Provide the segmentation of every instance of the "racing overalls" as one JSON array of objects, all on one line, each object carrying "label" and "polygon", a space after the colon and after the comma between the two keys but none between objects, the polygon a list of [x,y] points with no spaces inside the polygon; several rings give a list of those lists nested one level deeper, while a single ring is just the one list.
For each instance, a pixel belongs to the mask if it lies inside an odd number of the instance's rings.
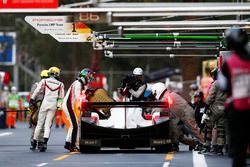
[{"label": "racing overalls", "polygon": [[212,130],[216,125],[217,137],[215,137],[215,143],[213,143],[218,145],[218,149],[222,152],[223,145],[225,144],[225,122],[226,124],[225,111],[224,105],[226,98],[226,94],[222,91],[220,89],[218,80],[215,80],[212,84],[211,88],[210,89],[208,97],[206,101],[206,105],[208,109],[209,120],[206,120],[206,128],[205,139],[206,141],[205,146],[209,146],[211,145],[212,137]]},{"label": "racing overalls", "polygon": [[35,129],[34,138],[33,138],[36,142],[39,138],[39,136],[44,125],[44,143],[48,144],[47,143],[48,140],[50,135],[52,123],[54,118],[57,107],[60,107],[62,100],[64,96],[64,84],[53,77],[49,77],[51,78],[42,79],[39,83],[37,87],[31,97],[34,100],[42,92],[44,95],[43,101],[42,101],[39,112],[37,125]]},{"label": "racing overalls", "polygon": [[[183,136],[179,136],[180,132],[180,128],[176,128],[177,124],[178,121],[179,123],[179,120],[183,122],[183,126],[194,136],[200,141],[202,142],[204,141],[204,137],[201,133],[200,135],[200,130],[195,120],[194,111],[192,107],[188,104],[188,102],[179,95],[177,93],[170,91],[166,89],[164,93],[161,95],[160,100],[164,102],[169,100],[168,99],[170,98],[172,102],[169,109],[170,111],[170,131],[171,137],[174,142],[178,142],[178,139],[182,138],[183,140]],[[186,141],[188,140],[184,141],[180,141],[182,142],[189,145],[193,147],[195,144],[194,140]],[[156,110],[163,110],[165,109],[161,109],[157,108]]]},{"label": "racing overalls", "polygon": [[[30,123],[32,127],[30,128],[32,128],[31,137],[31,141],[33,140],[35,129],[37,124],[38,116],[38,115],[40,108],[44,95],[43,91],[42,93],[41,91],[36,97],[36,99],[34,99],[36,103],[36,108],[33,108],[31,113],[30,116]],[[38,145],[40,145],[40,142],[44,141],[43,140],[44,130],[44,126],[43,126],[38,139]],[[30,94],[32,96],[39,83],[40,82],[36,82],[32,85],[31,89]]]},{"label": "racing overalls", "polygon": [[246,158],[247,146],[250,142],[250,135],[249,131],[250,123],[249,117],[250,119],[250,54],[243,49],[236,52],[240,53],[236,55],[236,53],[228,58],[223,65],[222,69],[222,73],[223,74],[219,75],[220,87],[227,92],[228,97],[227,101],[227,109],[229,136],[229,143],[230,147],[229,148],[230,154],[233,158],[233,167],[246,167]]},{"label": "racing overalls", "polygon": [[8,96],[7,109],[8,110],[10,111],[8,113],[7,111],[7,116],[6,123],[7,127],[15,128],[16,118],[17,112],[15,111],[19,109],[19,98],[17,94],[10,93]]},{"label": "racing overalls", "polygon": [[75,109],[76,109],[74,105],[75,105],[76,101],[81,99],[79,99],[82,94],[82,91],[86,88],[83,86],[85,86],[87,82],[85,80],[85,82],[81,80],[75,80],[71,85],[66,94],[63,100],[63,103],[62,108],[68,120],[70,125],[67,133],[65,146],[70,143],[71,147],[75,147],[75,145],[78,133],[78,126],[79,118],[77,117]]}]

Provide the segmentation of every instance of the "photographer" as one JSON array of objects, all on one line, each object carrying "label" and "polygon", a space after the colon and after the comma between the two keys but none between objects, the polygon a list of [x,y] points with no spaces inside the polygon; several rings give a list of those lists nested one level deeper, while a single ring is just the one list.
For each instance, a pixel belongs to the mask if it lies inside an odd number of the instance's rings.
[{"label": "photographer", "polygon": [[122,82],[122,86],[119,90],[119,93],[121,93],[121,95],[126,96],[131,100],[129,101],[140,101],[144,99],[144,93],[147,87],[146,83],[143,82],[143,70],[140,68],[135,68],[133,71],[133,75],[128,75],[124,78]]}]

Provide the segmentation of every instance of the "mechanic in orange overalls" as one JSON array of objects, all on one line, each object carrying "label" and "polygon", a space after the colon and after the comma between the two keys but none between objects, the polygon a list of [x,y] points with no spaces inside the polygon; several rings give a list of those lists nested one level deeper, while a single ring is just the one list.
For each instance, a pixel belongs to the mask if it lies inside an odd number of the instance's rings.
[{"label": "mechanic in orange overalls", "polygon": [[12,86],[11,89],[11,91],[9,95],[8,96],[7,107],[7,111],[10,111],[6,113],[8,114],[7,115],[6,124],[8,128],[10,128],[15,129],[16,127],[15,128],[16,118],[17,112],[15,111],[19,110],[19,98],[17,94],[17,88],[14,86]]}]

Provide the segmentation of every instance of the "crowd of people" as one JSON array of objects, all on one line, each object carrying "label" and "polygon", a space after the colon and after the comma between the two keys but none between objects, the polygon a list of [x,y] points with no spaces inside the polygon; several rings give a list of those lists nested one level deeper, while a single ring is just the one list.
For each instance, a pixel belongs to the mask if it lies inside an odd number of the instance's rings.
[{"label": "crowd of people", "polygon": [[[25,121],[27,116],[27,113],[25,113],[25,110],[27,102],[26,99],[18,94],[17,89],[15,86],[10,87],[6,85],[4,85],[2,90],[0,92],[0,106],[1,110],[5,112],[4,116],[5,115],[6,121],[4,122],[2,122],[4,128],[5,126],[8,128],[15,129],[16,127],[16,121]],[[5,119],[2,119],[2,121],[4,121]]]}]

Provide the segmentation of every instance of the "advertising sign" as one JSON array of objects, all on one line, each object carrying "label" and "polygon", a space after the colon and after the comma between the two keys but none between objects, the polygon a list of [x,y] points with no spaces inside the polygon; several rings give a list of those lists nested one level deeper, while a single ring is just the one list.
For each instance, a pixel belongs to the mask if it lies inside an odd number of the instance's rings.
[{"label": "advertising sign", "polygon": [[92,42],[92,36],[91,32],[92,30],[87,26],[81,22],[73,22],[73,17],[71,16],[25,16],[25,21],[29,23],[31,25],[42,34],[48,34],[55,38],[57,41],[62,42]]},{"label": "advertising sign", "polygon": [[3,8],[1,9],[12,8],[57,8],[58,6],[58,0],[0,0],[0,9]]},{"label": "advertising sign", "polygon": [[14,41],[15,41],[16,34],[14,33],[1,33],[0,31],[0,65],[14,65],[16,61],[16,49]]}]

